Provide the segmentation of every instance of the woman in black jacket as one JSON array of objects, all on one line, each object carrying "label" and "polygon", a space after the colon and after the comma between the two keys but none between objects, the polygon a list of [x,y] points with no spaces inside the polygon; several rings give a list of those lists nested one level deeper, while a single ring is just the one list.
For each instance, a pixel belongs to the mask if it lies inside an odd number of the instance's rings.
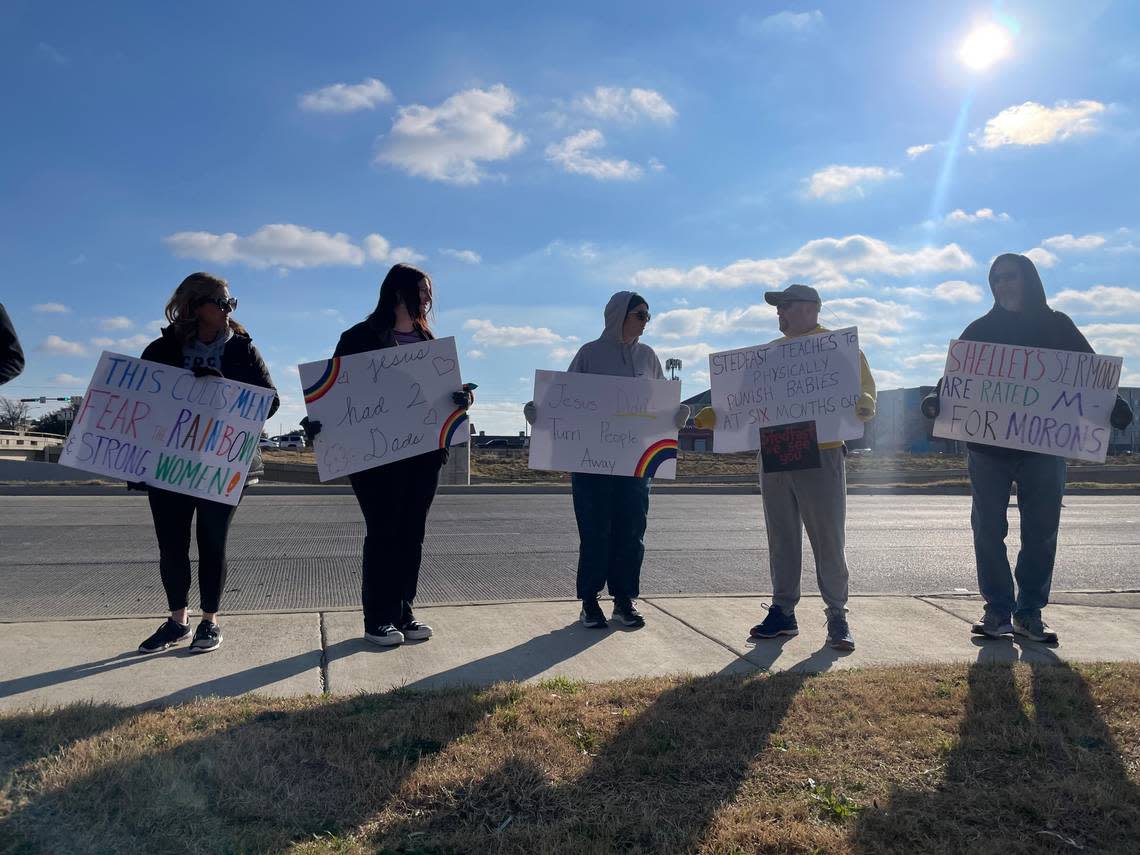
[{"label": "woman in black jacket", "polygon": [[[172,615],[138,649],[142,654],[163,650],[191,635],[187,612],[191,575],[189,552],[192,519],[197,511],[197,537],[202,618],[191,640],[190,652],[209,652],[221,645],[222,635],[217,619],[226,573],[225,543],[235,506],[148,486],[149,501],[160,551],[160,573]],[[165,315],[170,324],[144,351],[141,358],[193,371],[196,376],[219,376],[276,391],[266,365],[244,327],[231,316],[237,305],[224,279],[200,271],[184,279],[166,304]],[[255,449],[246,483],[255,482],[263,470],[259,452]],[[275,395],[269,414],[276,412],[280,402]]]},{"label": "woman in black jacket", "polygon": [[[383,646],[399,645],[406,640],[424,640],[432,636],[432,628],[415,618],[413,604],[416,595],[428,512],[434,499],[442,467],[448,458],[448,450],[444,448],[352,474],[348,476],[367,525],[362,560],[362,599],[365,639]],[[366,319],[342,333],[333,356],[346,356],[385,348],[412,345],[434,338],[426,320],[432,306],[432,284],[429,275],[408,264],[395,264],[382,282],[377,306]],[[473,401],[472,386],[466,385],[452,395],[457,406],[468,407]],[[320,422],[302,421],[310,438],[320,431]]]}]

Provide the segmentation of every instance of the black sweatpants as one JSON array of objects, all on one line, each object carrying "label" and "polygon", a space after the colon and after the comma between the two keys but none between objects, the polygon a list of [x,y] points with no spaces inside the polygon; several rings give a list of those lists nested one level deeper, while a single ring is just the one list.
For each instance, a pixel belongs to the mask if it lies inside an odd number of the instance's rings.
[{"label": "black sweatpants", "polygon": [[225,551],[229,525],[237,507],[149,486],[148,496],[160,552],[160,571],[170,610],[174,611],[187,607],[191,580],[190,547],[191,525],[196,510],[198,516],[196,531],[199,559],[199,586],[201,598],[200,609],[210,614],[220,610],[220,599],[225,583],[227,567]]},{"label": "black sweatpants", "polygon": [[417,589],[427,517],[437,489],[440,470],[447,459],[447,450],[441,450],[409,458],[348,476],[366,522],[362,564],[362,601],[365,631],[372,631],[386,624],[400,626],[410,618]]},{"label": "black sweatpants", "polygon": [[582,473],[572,473],[572,498],[580,537],[579,558],[576,583],[577,597],[584,600],[596,598],[605,585],[614,599],[633,600],[639,595],[640,574],[645,551],[644,536],[647,525],[651,479],[645,478]]}]

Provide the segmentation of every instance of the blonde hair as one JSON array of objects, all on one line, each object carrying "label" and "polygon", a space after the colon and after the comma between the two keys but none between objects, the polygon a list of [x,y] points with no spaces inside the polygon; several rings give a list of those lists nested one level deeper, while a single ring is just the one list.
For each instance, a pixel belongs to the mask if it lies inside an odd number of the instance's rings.
[{"label": "blonde hair", "polygon": [[[215,297],[228,286],[227,280],[204,272],[195,272],[185,278],[176,289],[165,306],[165,316],[178,336],[184,341],[190,341],[197,333],[196,305],[199,300]],[[248,334],[245,328],[231,316],[226,318],[230,329],[237,333]]]}]

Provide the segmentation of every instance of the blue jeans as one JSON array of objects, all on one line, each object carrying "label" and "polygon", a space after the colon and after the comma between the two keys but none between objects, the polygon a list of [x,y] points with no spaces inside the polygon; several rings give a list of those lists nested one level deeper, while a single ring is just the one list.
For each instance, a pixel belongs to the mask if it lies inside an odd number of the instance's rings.
[{"label": "blue jeans", "polygon": [[[1048,604],[1058,537],[1061,506],[1066,480],[1066,462],[1062,457],[1034,454],[1009,456],[972,451],[967,455],[973,503],[971,516],[979,590],[986,603],[986,610],[1001,617],[1035,615]],[[1005,544],[1008,527],[1007,514],[1012,483],[1016,483],[1020,519],[1021,547],[1012,576]]]},{"label": "blue jeans", "polygon": [[645,478],[579,473],[572,473],[573,502],[580,538],[576,588],[578,599],[595,599],[605,585],[614,599],[635,599],[639,594],[640,573],[645,551],[644,540],[649,504],[650,478]]}]

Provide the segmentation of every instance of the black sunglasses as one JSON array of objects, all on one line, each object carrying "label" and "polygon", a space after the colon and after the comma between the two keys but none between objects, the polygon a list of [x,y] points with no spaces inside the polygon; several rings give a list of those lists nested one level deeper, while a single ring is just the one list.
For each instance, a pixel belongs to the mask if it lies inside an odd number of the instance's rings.
[{"label": "black sunglasses", "polygon": [[238,305],[238,300],[233,297],[224,298],[222,297],[205,297],[198,299],[195,303],[195,307],[199,307],[208,304],[217,306],[221,310],[225,312],[231,312],[235,311]]},{"label": "black sunglasses", "polygon": [[642,321],[648,323],[651,319],[651,315],[648,311],[642,310],[630,312],[628,314],[633,316]]}]

